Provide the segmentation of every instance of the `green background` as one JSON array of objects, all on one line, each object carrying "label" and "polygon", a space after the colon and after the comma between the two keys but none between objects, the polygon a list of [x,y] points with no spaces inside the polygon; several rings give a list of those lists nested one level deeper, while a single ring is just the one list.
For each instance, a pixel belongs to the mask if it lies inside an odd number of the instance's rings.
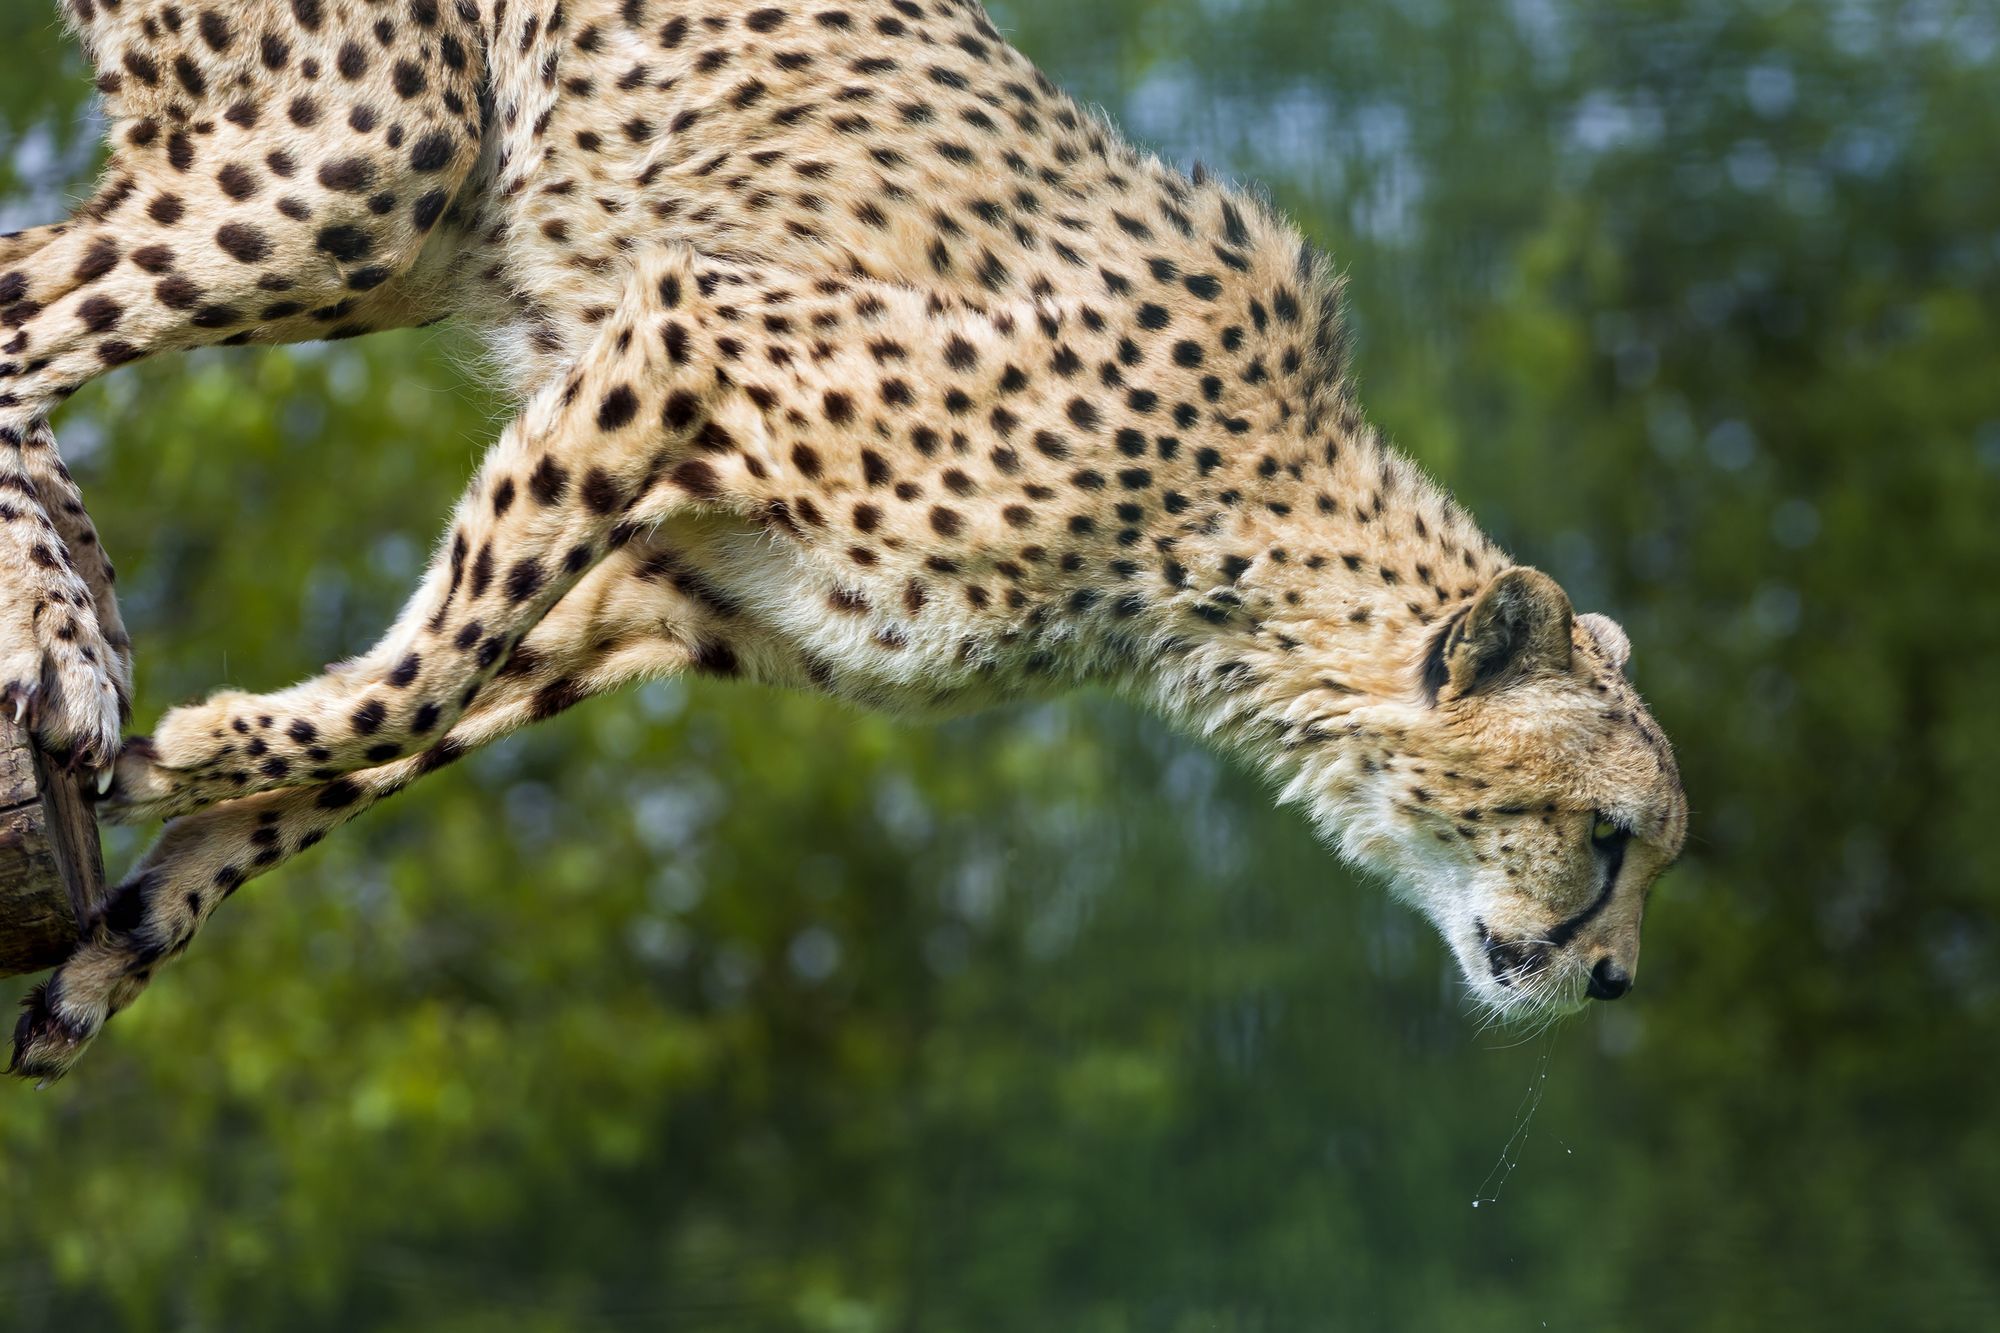
[{"label": "green background", "polygon": [[[669,682],[596,702],[434,778],[239,897],[58,1089],[0,1088],[0,1325],[7,1329],[770,1330],[1982,1329],[2000,1322],[2000,537],[2000,10],[1990,3],[1742,0],[1009,0],[995,17],[1054,76],[1171,158],[1260,180],[1351,273],[1363,396],[1376,420],[1465,499],[1499,541],[1631,630],[1637,678],[1678,747],[1695,816],[1688,855],[1655,898],[1639,990],[1535,1040],[1480,1033],[1430,928],[1345,872],[1247,776],[1102,697],[916,728],[769,691]],[[80,396],[57,430],[114,552],[140,653],[140,721],[223,682],[271,689],[365,646],[397,608],[498,416],[463,339],[436,330],[331,347],[200,354],[125,371]],[[97,133],[84,70],[42,0],[6,0],[0,9],[0,224],[48,221],[86,189]]]}]

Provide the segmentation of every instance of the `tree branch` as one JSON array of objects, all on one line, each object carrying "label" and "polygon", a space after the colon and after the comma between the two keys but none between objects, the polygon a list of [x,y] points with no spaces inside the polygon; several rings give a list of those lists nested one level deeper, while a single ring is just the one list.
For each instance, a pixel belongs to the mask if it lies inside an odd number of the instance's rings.
[{"label": "tree branch", "polygon": [[0,717],[0,976],[39,971],[63,961],[78,938],[80,922],[87,920],[102,900],[104,891],[102,862],[94,814],[74,776],[45,761],[33,745],[27,730],[8,717]]}]

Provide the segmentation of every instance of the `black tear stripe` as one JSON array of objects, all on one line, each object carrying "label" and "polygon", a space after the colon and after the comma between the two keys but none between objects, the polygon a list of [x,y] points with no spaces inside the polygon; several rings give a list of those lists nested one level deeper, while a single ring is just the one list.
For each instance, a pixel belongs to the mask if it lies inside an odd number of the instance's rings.
[{"label": "black tear stripe", "polygon": [[1607,906],[1615,890],[1625,854],[1625,843],[1621,838],[1607,853],[1608,864],[1602,888],[1594,901],[1581,912],[1559,924],[1548,933],[1547,939],[1552,947],[1561,948],[1567,944]]}]

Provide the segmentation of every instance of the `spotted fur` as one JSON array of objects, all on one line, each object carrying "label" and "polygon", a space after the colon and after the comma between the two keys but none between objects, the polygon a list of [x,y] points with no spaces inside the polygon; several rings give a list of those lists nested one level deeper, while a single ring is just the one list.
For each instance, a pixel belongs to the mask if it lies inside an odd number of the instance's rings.
[{"label": "spotted fur", "polygon": [[[376,801],[485,742],[632,679],[686,671],[783,684],[902,713],[950,713],[1092,683],[1113,687],[1259,765],[1354,858],[1386,870],[1439,923],[1479,993],[1499,1005],[1572,994],[1595,968],[1630,975],[1643,894],[1681,842],[1685,810],[1668,746],[1625,681],[1623,635],[1511,560],[1365,423],[1346,378],[1338,284],[1326,260],[1252,195],[1145,157],[1061,93],[967,0],[115,0],[69,0],[114,123],[103,187],[71,222],[0,243],[1,406],[26,437],[62,398],[101,370],[173,347],[347,336],[453,316],[484,330],[522,406],[466,491],[418,592],[376,648],[325,676],[270,695],[226,693],[171,713],[119,757],[110,811],[174,821],[20,1021],[15,1069],[56,1076],[225,897]],[[66,611],[98,628],[97,669],[117,670],[108,575],[61,561]],[[46,466],[18,488],[72,556],[88,525]]]}]

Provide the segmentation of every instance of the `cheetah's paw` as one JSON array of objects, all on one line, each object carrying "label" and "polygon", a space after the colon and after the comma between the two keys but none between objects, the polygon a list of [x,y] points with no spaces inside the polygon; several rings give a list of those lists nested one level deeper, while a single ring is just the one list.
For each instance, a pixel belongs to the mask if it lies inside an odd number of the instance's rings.
[{"label": "cheetah's paw", "polygon": [[0,709],[17,724],[28,726],[46,752],[62,760],[70,769],[97,774],[100,790],[110,782],[110,766],[119,749],[122,720],[129,711],[113,655],[92,626],[70,619],[51,635],[35,634],[39,641],[0,653]]},{"label": "cheetah's paw", "polygon": [[171,709],[161,718],[153,735],[129,738],[116,759],[111,780],[97,809],[100,817],[115,823],[135,824],[172,819],[243,794],[249,777],[247,766],[256,763],[266,744],[258,733],[266,728],[245,729],[237,725],[244,703],[256,703],[254,696],[222,691],[204,702]]}]

